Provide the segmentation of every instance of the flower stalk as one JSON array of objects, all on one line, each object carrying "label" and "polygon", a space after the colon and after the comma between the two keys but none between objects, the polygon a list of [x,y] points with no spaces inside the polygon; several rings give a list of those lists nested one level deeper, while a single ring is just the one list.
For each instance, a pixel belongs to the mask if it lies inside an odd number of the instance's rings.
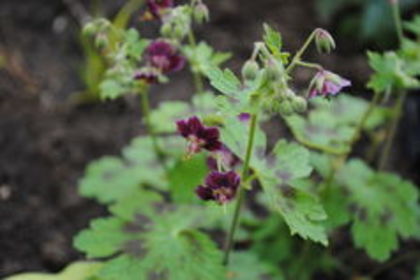
[{"label": "flower stalk", "polygon": [[[244,183],[248,181],[250,164],[254,143],[256,129],[257,123],[257,114],[252,114],[251,117],[250,128],[248,138],[247,148],[243,166],[241,177],[243,183],[239,187],[238,193],[238,197],[236,203],[232,221],[228,235],[226,240],[224,257],[223,261],[223,265],[227,266],[229,262],[229,257],[233,246],[234,236],[237,228],[239,224],[240,213],[242,208],[245,197],[245,188]],[[248,182],[249,184],[252,182]]]},{"label": "flower stalk", "polygon": [[292,73],[291,72],[298,64],[300,62],[303,55],[310,45],[314,40],[317,33],[317,30],[314,30],[309,36],[306,40],[302,46],[298,51],[293,58],[291,62],[286,69],[286,73],[288,74]]}]

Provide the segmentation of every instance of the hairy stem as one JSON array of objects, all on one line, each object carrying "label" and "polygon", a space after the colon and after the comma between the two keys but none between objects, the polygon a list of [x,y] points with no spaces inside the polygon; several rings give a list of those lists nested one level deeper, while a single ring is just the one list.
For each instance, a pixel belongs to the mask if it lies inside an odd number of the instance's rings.
[{"label": "hairy stem", "polygon": [[[200,94],[204,92],[204,85],[202,77],[200,73],[193,70],[190,72],[192,72],[194,83],[196,93]],[[195,37],[193,31],[191,30],[188,34],[189,45],[193,48],[195,48],[197,45]]]},{"label": "hairy stem", "polygon": [[223,262],[224,265],[227,266],[229,262],[229,257],[233,246],[233,242],[236,229],[239,223],[240,214],[245,197],[245,189],[243,184],[247,181],[249,174],[249,166],[252,154],[254,142],[255,134],[257,123],[257,114],[253,114],[251,118],[250,128],[248,138],[247,148],[242,171],[242,183],[239,189],[239,192],[235,207],[232,221],[226,242],[225,247],[225,252]]}]

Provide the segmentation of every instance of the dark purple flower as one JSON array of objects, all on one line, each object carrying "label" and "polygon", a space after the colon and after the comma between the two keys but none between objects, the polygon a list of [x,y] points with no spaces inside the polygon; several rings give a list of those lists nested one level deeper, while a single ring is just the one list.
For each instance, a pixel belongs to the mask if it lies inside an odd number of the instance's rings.
[{"label": "dark purple flower", "polygon": [[147,47],[146,52],[146,58],[150,66],[154,67],[158,69],[163,73],[175,72],[180,70],[184,67],[185,63],[185,58],[178,53],[176,47],[166,41],[162,40],[155,40]]},{"label": "dark purple flower", "polygon": [[214,127],[205,127],[201,122],[198,117],[195,116],[185,120],[181,120],[176,122],[177,128],[180,134],[189,141],[188,150],[189,155],[200,152],[202,148],[203,148],[209,151],[216,151],[222,149],[222,144],[219,139],[220,135],[218,128]]},{"label": "dark purple flower", "polygon": [[158,70],[157,72],[156,69],[150,68],[144,68],[142,69],[141,69],[134,74],[134,79],[139,80],[141,80],[149,84],[153,84],[158,82],[159,76]]},{"label": "dark purple flower", "polygon": [[146,19],[161,19],[164,14],[170,9],[174,6],[173,0],[147,0],[147,7],[148,9],[144,17]]},{"label": "dark purple flower", "polygon": [[308,97],[311,98],[318,96],[328,97],[331,95],[336,95],[345,87],[351,86],[351,82],[349,80],[345,79],[334,73],[324,70],[320,70],[315,76],[312,81],[309,89],[309,93]]},{"label": "dark purple flower", "polygon": [[215,171],[219,170],[218,165],[218,159],[220,162],[220,164],[222,168],[226,170],[230,170],[232,169],[240,163],[240,159],[233,153],[232,153],[230,149],[223,145],[219,151],[217,151],[212,155],[207,158],[207,166],[208,166],[210,170],[215,170]]},{"label": "dark purple flower", "polygon": [[199,197],[204,200],[214,200],[220,204],[226,203],[230,201],[234,198],[238,188],[240,184],[240,176],[236,172],[232,171],[226,172],[221,172],[213,171],[205,178],[205,184],[197,187],[196,192]]}]

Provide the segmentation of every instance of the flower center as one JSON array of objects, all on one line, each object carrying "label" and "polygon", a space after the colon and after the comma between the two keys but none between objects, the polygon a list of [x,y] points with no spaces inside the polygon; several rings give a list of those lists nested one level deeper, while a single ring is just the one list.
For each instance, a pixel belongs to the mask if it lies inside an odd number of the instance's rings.
[{"label": "flower center", "polygon": [[192,155],[201,151],[201,148],[206,144],[205,140],[201,139],[194,135],[191,135],[187,137],[189,142],[188,147],[188,151],[187,151],[189,155]]}]

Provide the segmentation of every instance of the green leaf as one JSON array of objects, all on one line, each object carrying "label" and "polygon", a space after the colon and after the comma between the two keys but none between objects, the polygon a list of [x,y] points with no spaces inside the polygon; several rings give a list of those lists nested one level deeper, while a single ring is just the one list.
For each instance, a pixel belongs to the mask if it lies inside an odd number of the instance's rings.
[{"label": "green leaf", "polygon": [[177,206],[165,203],[150,192],[139,191],[123,199],[110,208],[116,217],[101,219],[91,225],[90,229],[81,232],[75,241],[76,247],[86,253],[90,257],[113,257],[105,262],[103,267],[97,275],[103,280],[137,280],[142,279],[147,280],[153,277],[167,277],[164,279],[207,280],[219,280],[224,278],[225,270],[221,263],[222,258],[221,253],[206,235],[194,229],[205,222],[203,212],[194,209],[190,206]]},{"label": "green leaf", "polygon": [[263,27],[264,27],[264,31],[265,33],[263,37],[265,43],[271,52],[275,55],[279,55],[282,48],[282,39],[281,34],[265,23]]},{"label": "green leaf", "polygon": [[184,53],[192,66],[193,71],[204,74],[212,67],[217,67],[226,61],[231,57],[231,53],[218,52],[214,51],[214,49],[205,42],[200,42],[196,47],[188,46],[184,46],[183,49]]},{"label": "green leaf", "polygon": [[106,79],[101,82],[100,85],[101,98],[106,99],[115,99],[121,96],[126,92],[126,88],[116,81],[112,79]]},{"label": "green leaf", "polygon": [[289,230],[286,223],[277,215],[271,214],[267,219],[257,221],[259,222],[256,226],[257,229],[252,234],[253,246],[252,244],[251,250],[255,252],[260,256],[262,260],[272,263],[279,263],[293,257],[293,246],[292,237],[288,233]]},{"label": "green leaf", "polygon": [[416,15],[413,20],[409,22],[405,22],[404,25],[405,29],[415,34],[419,37],[420,37],[420,15]]},{"label": "green leaf", "polygon": [[[349,144],[354,135],[356,129],[368,108],[368,102],[362,99],[343,94],[331,101],[320,99],[314,99],[310,102],[314,105],[314,109],[310,111],[308,117],[298,115],[294,115],[284,118],[291,129],[296,139],[300,142],[312,148],[329,151],[330,153],[339,154],[346,153],[349,149]],[[387,120],[389,113],[387,109],[378,107],[374,109],[365,123],[364,131],[373,131]]]},{"label": "green leaf", "polygon": [[369,52],[368,55],[369,59],[369,63],[373,70],[375,70],[375,74],[373,74],[367,86],[372,89],[376,92],[388,92],[394,89],[406,89],[418,87],[420,84],[416,79],[408,74],[405,69],[404,61],[394,52],[387,52],[382,55],[374,52]]},{"label": "green leaf", "polygon": [[321,224],[327,217],[323,208],[315,196],[301,189],[294,187],[294,183],[297,179],[304,178],[310,175],[312,168],[309,164],[309,151],[297,144],[289,143],[285,141],[279,141],[273,150],[273,154],[265,163],[260,165],[257,169],[257,175],[270,202],[271,206],[283,216],[291,231],[292,235],[297,234],[305,239],[309,239],[327,245],[328,243],[325,231]]},{"label": "green leaf", "polygon": [[195,156],[190,159],[182,159],[170,170],[169,175],[169,182],[172,198],[175,202],[180,203],[189,203],[197,201],[196,195],[194,189],[199,185],[203,183],[205,177],[208,172],[208,168],[206,162],[207,156],[204,154],[200,154]]},{"label": "green leaf", "polygon": [[[160,188],[165,188],[167,185],[164,175],[164,171],[154,153],[153,146],[151,139],[147,137],[139,137],[134,139],[128,147],[124,148],[122,157],[105,157],[91,163],[87,168],[85,176],[81,180],[79,186],[80,193],[85,197],[94,198],[103,203],[110,203],[127,195],[134,190],[144,185],[150,185]],[[182,152],[182,146],[172,150]],[[165,140],[164,144],[169,146]]]},{"label": "green leaf", "polygon": [[57,274],[35,273],[24,273],[5,278],[4,280],[78,280],[97,279],[95,278],[89,278],[95,275],[98,270],[102,267],[102,264],[98,262],[75,262],[66,267],[63,271]]},{"label": "green leaf", "polygon": [[160,232],[154,239],[150,238],[146,254],[142,260],[137,259],[126,255],[122,255],[115,258],[106,263],[98,275],[104,280],[138,280],[161,279],[177,279],[194,280],[198,279],[207,280],[217,280],[224,279],[224,269],[221,263],[221,254],[207,236],[197,231],[183,231],[171,236],[171,234]]},{"label": "green leaf", "polygon": [[126,52],[127,56],[132,59],[134,59],[137,64],[140,60],[146,47],[148,46],[149,42],[148,40],[141,40],[140,35],[136,29],[132,28],[131,28],[126,31],[125,36],[125,44],[122,46]]},{"label": "green leaf", "polygon": [[261,261],[259,257],[249,252],[246,253],[242,252],[232,254],[228,274],[228,279],[237,280],[246,280],[269,279],[273,279],[280,280],[285,279],[284,277],[275,267]]},{"label": "green leaf", "polygon": [[418,41],[414,41],[409,39],[404,39],[402,42],[401,50],[399,51],[399,55],[404,59],[405,65],[405,70],[409,75],[416,76],[420,75],[420,44]]},{"label": "green leaf", "polygon": [[95,220],[91,221],[89,230],[84,230],[77,235],[74,242],[74,246],[78,249],[86,253],[88,258],[105,257],[113,254],[117,252],[123,244],[131,238],[120,230],[124,225],[124,221],[116,218],[100,218]]},{"label": "green leaf", "polygon": [[176,121],[182,119],[190,117],[194,115],[203,118],[207,116],[216,112],[216,103],[214,94],[210,93],[201,93],[203,94],[193,96],[192,104],[181,101],[168,101],[160,103],[158,107],[151,112],[150,119],[152,125],[156,133],[172,133],[176,131]]},{"label": "green leaf", "polygon": [[340,171],[338,181],[343,185],[348,196],[347,201],[347,205],[352,211],[351,213],[353,221],[352,230],[353,238],[357,246],[364,248],[371,257],[381,261],[388,259],[392,251],[398,247],[398,236],[406,238],[415,234],[417,229],[418,193],[415,186],[409,182],[404,181],[396,175],[388,173],[376,173],[360,160],[352,160]]},{"label": "green leaf", "polygon": [[222,70],[213,66],[212,68],[208,69],[205,74],[209,78],[211,85],[221,92],[228,96],[233,98],[238,97],[238,93],[240,92],[241,82],[232,71],[228,69]]}]

